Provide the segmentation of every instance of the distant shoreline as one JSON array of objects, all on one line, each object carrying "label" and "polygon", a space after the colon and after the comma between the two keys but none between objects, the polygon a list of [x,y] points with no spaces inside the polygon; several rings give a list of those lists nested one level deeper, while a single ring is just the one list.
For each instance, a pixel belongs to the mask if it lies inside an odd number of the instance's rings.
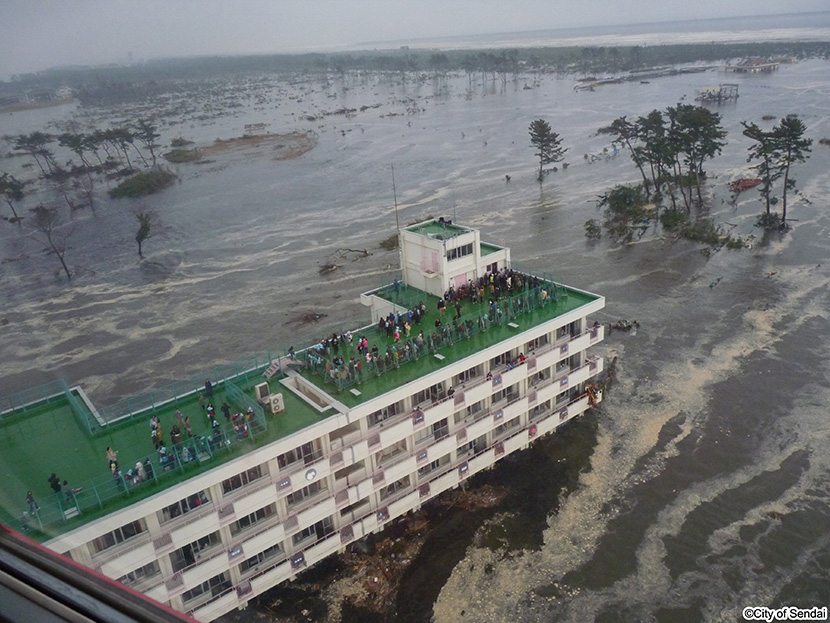
[{"label": "distant shoreline", "polygon": [[74,103],[75,99],[72,97],[56,100],[52,100],[41,102],[22,102],[8,106],[0,107],[0,114],[10,113],[28,110],[40,109],[54,107]]}]

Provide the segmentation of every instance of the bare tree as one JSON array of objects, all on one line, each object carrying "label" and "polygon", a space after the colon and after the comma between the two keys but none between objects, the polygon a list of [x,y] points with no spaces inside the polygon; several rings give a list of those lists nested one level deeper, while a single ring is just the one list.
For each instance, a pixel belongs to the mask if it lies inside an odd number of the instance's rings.
[{"label": "bare tree", "polygon": [[49,252],[54,254],[59,260],[68,280],[72,277],[64,258],[67,247],[66,241],[71,233],[70,231],[60,237],[55,231],[62,225],[62,220],[56,207],[47,207],[41,204],[30,210],[33,214],[31,226],[40,236],[33,234],[33,238],[38,242]]}]

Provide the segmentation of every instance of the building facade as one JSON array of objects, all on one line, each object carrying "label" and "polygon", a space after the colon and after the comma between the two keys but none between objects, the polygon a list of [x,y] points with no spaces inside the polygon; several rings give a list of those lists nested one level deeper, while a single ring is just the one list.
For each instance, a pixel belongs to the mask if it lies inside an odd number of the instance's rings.
[{"label": "building facade", "polygon": [[[283,373],[269,380],[269,393],[295,394],[320,415],[315,423],[47,542],[47,546],[202,621],[210,621],[280,583],[423,504],[586,411],[603,397],[589,385],[603,370],[603,359],[589,354],[589,348],[603,339],[603,328],[588,319],[606,304],[603,297],[560,285],[559,307],[543,307],[501,327],[505,335],[451,357],[449,350],[426,353],[420,364],[402,364],[395,385],[372,388],[369,377],[347,389],[328,384],[292,361],[283,367]],[[486,283],[489,276],[510,268],[509,249],[480,242],[478,231],[440,220],[424,222],[401,231],[402,288],[439,296],[465,284]],[[364,294],[361,300],[372,309],[372,322],[406,308],[377,291]],[[554,299],[555,288],[542,284],[543,297]],[[285,417],[280,411],[268,417]]]}]

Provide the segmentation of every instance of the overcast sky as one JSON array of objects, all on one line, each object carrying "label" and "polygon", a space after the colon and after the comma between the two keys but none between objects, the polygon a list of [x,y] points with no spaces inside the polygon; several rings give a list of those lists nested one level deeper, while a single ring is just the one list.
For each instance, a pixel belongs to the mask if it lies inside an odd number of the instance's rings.
[{"label": "overcast sky", "polygon": [[135,60],[173,56],[337,50],[360,43],[585,26],[814,11],[830,10],[829,0],[0,0],[0,79],[7,79],[11,74],[35,71],[58,65],[124,62],[130,53]]}]

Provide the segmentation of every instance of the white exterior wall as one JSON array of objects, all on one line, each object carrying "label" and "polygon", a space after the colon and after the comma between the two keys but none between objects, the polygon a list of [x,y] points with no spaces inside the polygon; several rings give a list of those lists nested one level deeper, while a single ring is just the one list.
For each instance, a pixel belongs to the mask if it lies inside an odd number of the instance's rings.
[{"label": "white exterior wall", "polygon": [[[50,541],[47,545],[116,579],[157,560],[161,572],[133,584],[135,588],[178,609],[189,611],[199,620],[208,621],[245,604],[254,597],[399,517],[533,441],[590,408],[583,384],[603,372],[603,359],[585,357],[586,349],[603,339],[603,331],[558,337],[558,330],[575,322],[585,330],[585,318],[605,307],[601,296],[578,309],[516,334],[505,340],[350,409],[332,399],[337,412],[308,427],[135,504]],[[222,541],[184,569],[174,574],[171,553],[215,532]],[[413,404],[414,395],[439,383],[447,390],[456,376],[478,366],[481,373],[464,384],[455,386],[456,395],[434,403]],[[95,554],[92,541],[136,519],[142,519],[147,529],[133,538]],[[404,265],[417,280],[418,254],[435,252],[442,263],[447,264],[442,242],[418,236],[420,246],[405,246]],[[199,491],[205,491],[211,502],[160,524],[161,510]],[[213,597],[208,593],[184,603],[183,594],[222,572],[232,587]],[[322,450],[312,462],[297,461],[280,468],[276,458],[311,441]],[[257,465],[263,476],[225,496],[221,483]],[[485,376],[494,358],[508,352],[528,355],[527,362],[508,371],[504,366],[494,369],[492,381]],[[274,509],[273,513],[232,535],[231,527],[238,520],[261,509]],[[368,416],[402,400],[403,411],[370,427]],[[477,270],[480,262],[477,231],[473,256],[453,260],[459,271]],[[281,552],[242,572],[239,564],[279,544]],[[289,505],[289,495],[318,482],[322,491]],[[296,536],[322,521],[330,521],[330,533]],[[403,449],[379,463],[383,451],[397,446]],[[514,385],[517,393],[498,400],[495,395]],[[529,341],[548,340],[533,352],[526,351]],[[469,414],[466,408],[482,402],[482,410]],[[391,492],[388,487],[403,480],[409,484]],[[558,365],[572,356],[569,367],[557,372]],[[432,463],[448,456],[450,461],[436,466]],[[481,447],[469,447],[475,440],[483,440]],[[415,420],[416,406],[424,418]],[[501,255],[501,251],[488,255],[488,260]],[[504,430],[503,425],[516,422],[516,426]]]}]

